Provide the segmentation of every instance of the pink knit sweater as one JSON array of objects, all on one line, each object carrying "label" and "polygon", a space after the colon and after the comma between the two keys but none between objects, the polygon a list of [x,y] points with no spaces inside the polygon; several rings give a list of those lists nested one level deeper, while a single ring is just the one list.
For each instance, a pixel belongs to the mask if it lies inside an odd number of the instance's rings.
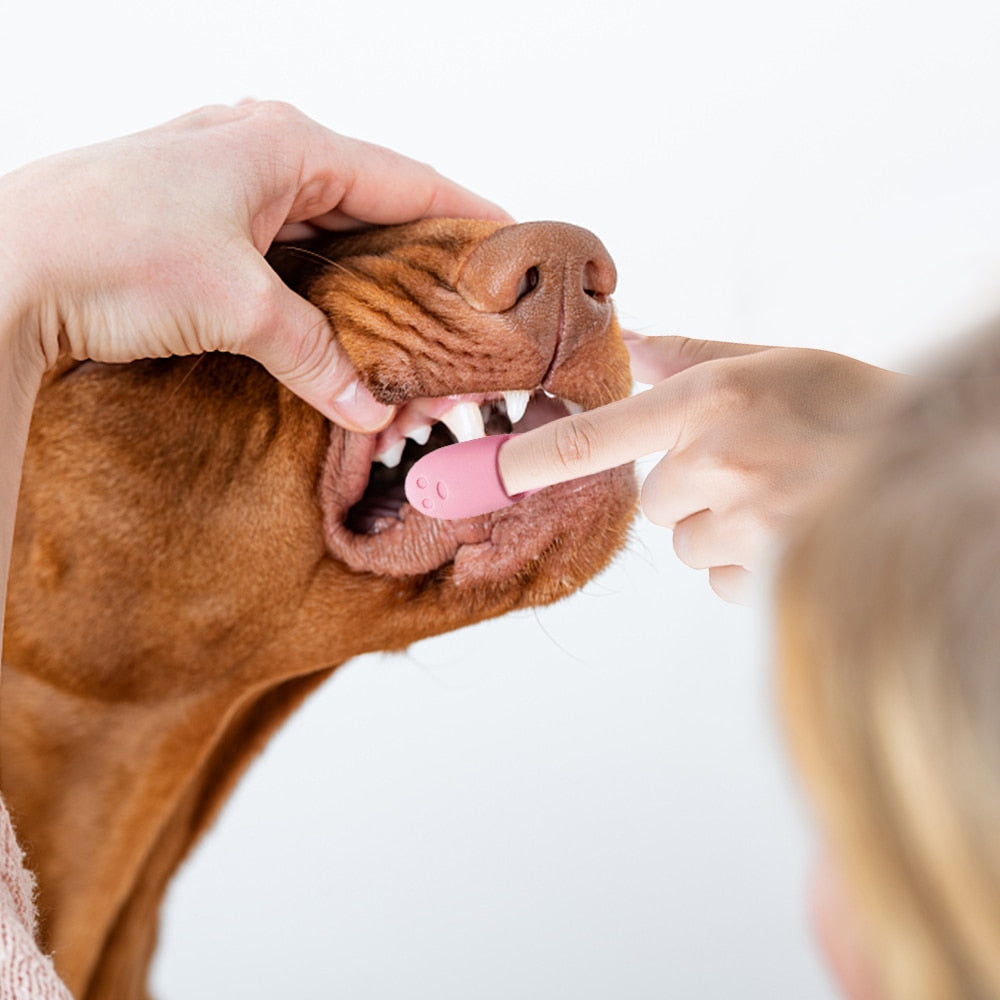
[{"label": "pink knit sweater", "polygon": [[22,852],[16,840],[6,807],[0,799],[0,1000],[72,1000],[70,993],[55,973],[50,959],[42,954],[36,942],[37,919],[34,903],[34,879],[24,866]]}]

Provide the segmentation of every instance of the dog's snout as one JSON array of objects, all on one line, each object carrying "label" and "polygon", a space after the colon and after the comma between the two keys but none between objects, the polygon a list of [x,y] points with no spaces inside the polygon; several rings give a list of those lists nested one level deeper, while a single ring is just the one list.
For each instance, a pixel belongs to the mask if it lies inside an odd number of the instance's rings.
[{"label": "dog's snout", "polygon": [[477,311],[500,313],[515,307],[537,289],[558,290],[569,300],[585,297],[601,301],[613,293],[616,282],[615,266],[606,248],[594,234],[583,228],[563,223],[541,222],[509,226],[499,230],[481,243],[466,261],[457,283],[458,292]]},{"label": "dog's snout", "polygon": [[576,344],[605,331],[610,321],[612,308],[609,299],[615,288],[617,277],[614,263],[601,241],[589,230],[563,223],[539,222],[504,227],[488,237],[469,256],[455,285],[459,293],[476,311],[507,314],[524,330],[530,330],[544,348],[550,348],[550,357],[569,354]]}]

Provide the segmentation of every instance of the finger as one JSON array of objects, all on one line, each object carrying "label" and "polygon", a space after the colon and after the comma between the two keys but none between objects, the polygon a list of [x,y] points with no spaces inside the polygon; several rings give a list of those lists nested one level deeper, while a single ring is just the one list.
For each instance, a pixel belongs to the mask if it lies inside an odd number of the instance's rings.
[{"label": "finger", "polygon": [[377,145],[347,138],[317,126],[317,141],[308,147],[299,185],[299,193],[288,214],[288,222],[309,220],[325,228],[343,228],[346,221],[391,224],[427,217],[462,217],[492,219],[505,222],[514,221],[503,209],[441,175],[430,166]]},{"label": "finger", "polygon": [[238,349],[259,361],[282,383],[334,422],[349,430],[373,433],[391,423],[395,408],[378,402],[359,380],[353,365],[339,346],[325,317],[319,310],[285,286],[274,276],[269,307],[260,312],[255,333]]},{"label": "finger", "polygon": [[498,452],[498,467],[503,484],[510,495],[559,483],[616,467],[643,456],[675,447],[688,418],[688,393],[684,384],[666,382],[637,395],[579,414],[554,421],[510,439]]},{"label": "finger", "polygon": [[672,529],[683,520],[697,513],[711,508],[713,498],[712,485],[706,476],[693,467],[690,459],[684,454],[668,453],[650,470],[643,481],[640,493],[640,504],[643,513],[652,524]]},{"label": "finger", "polygon": [[274,242],[276,243],[309,239],[316,237],[320,234],[320,230],[315,226],[307,222],[296,222],[292,223],[287,223],[281,227],[275,235]]},{"label": "finger", "polygon": [[309,219],[308,223],[318,231],[323,230],[334,232],[354,230],[366,225],[391,224],[412,221],[418,218],[475,218],[512,224],[515,220],[499,206],[470,192],[464,192],[470,198],[455,202],[447,201],[429,207],[425,211],[415,214],[411,211],[403,211],[398,217],[372,218],[369,214],[364,216],[356,215],[344,209],[338,208]]},{"label": "finger", "polygon": [[699,340],[676,336],[663,336],[649,337],[631,333],[624,339],[630,355],[633,375],[637,381],[654,384],[695,365],[708,361],[745,355],[770,349],[766,347],[736,343]]},{"label": "finger", "polygon": [[757,592],[753,575],[741,566],[724,566],[712,568],[709,572],[709,582],[712,589],[723,600],[731,603],[749,606],[754,603],[754,598]]},{"label": "finger", "polygon": [[725,514],[710,510],[702,510],[679,521],[673,528],[673,544],[675,552],[682,562],[694,569],[703,569],[731,565],[738,565],[748,569],[759,568],[762,542],[762,529],[745,513]]}]

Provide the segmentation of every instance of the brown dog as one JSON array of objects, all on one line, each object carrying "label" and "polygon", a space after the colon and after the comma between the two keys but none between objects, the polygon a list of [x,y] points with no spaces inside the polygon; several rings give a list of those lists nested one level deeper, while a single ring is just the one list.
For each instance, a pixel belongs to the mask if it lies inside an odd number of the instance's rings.
[{"label": "brown dog", "polygon": [[410,442],[397,469],[371,463],[377,453],[394,462],[405,429],[430,447],[452,439],[436,417],[468,434],[481,413],[488,431],[522,430],[567,412],[567,402],[587,409],[625,396],[630,387],[627,359],[609,299],[615,280],[613,264],[597,238],[576,227],[547,223],[502,227],[492,223],[435,220],[276,248],[271,261],[289,283],[322,307],[367,385],[382,401],[401,405],[398,424],[377,438],[349,433],[329,423],[247,359],[223,354],[107,366],[62,359],[47,376],[35,410],[18,513],[4,644],[0,738],[2,790],[39,883],[43,946],[79,1000],[137,1000],[144,997],[160,902],[171,876],[254,755],[299,702],[342,662],[365,651],[401,649],[417,639],[568,594],[605,566],[622,544],[635,506],[635,478],[624,468],[541,492],[505,511],[461,522],[430,521],[404,504],[400,474],[424,449]]}]

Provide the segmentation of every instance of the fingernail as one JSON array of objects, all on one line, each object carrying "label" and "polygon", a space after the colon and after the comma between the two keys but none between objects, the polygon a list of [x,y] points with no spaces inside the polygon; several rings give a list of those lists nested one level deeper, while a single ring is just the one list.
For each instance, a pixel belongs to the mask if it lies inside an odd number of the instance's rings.
[{"label": "fingernail", "polygon": [[391,422],[395,412],[395,407],[380,403],[359,380],[353,380],[334,400],[331,407],[337,417],[350,429],[368,433],[374,433],[383,429]]}]

